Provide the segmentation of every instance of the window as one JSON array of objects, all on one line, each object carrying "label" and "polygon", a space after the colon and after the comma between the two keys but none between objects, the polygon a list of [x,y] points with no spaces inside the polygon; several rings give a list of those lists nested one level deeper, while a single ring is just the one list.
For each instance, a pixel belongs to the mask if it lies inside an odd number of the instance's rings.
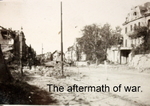
[{"label": "window", "polygon": [[125,29],[125,33],[127,33],[127,26]]},{"label": "window", "polygon": [[127,38],[125,41],[125,47],[127,47]]},{"label": "window", "polygon": [[150,20],[148,20],[148,27],[150,30]]},{"label": "window", "polygon": [[138,22],[138,27],[140,27],[140,22]]},{"label": "window", "polygon": [[130,25],[130,28],[132,32],[132,25]]},{"label": "window", "polygon": [[134,24],[134,30],[138,29],[137,28],[136,24]]},{"label": "window", "polygon": [[136,16],[137,14],[137,12],[135,12],[132,14]]}]

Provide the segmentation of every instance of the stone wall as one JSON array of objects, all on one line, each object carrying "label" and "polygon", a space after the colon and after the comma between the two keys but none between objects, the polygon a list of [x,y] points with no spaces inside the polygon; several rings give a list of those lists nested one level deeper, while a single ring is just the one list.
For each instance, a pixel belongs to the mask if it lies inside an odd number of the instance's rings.
[{"label": "stone wall", "polygon": [[150,67],[150,54],[147,54],[143,55],[135,55],[131,60],[130,62],[129,60],[129,66],[139,69],[139,68],[142,69],[149,69]]}]

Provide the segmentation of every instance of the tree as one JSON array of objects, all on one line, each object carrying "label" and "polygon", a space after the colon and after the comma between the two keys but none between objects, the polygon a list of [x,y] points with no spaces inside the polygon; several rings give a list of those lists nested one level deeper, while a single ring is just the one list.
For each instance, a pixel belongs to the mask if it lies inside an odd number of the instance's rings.
[{"label": "tree", "polygon": [[0,82],[3,82],[1,83],[6,82],[4,83],[13,81],[13,78],[10,72],[10,71],[7,66],[4,58],[3,55],[1,48],[1,44],[0,47]]},{"label": "tree", "polygon": [[82,29],[83,35],[78,41],[79,46],[80,45],[81,52],[82,52],[86,53],[87,57],[87,60],[96,60],[97,50],[98,52],[97,48],[98,50],[97,46],[98,48],[97,41],[98,41],[100,37],[99,38],[99,33],[100,29],[98,25],[94,24],[93,25],[89,25],[85,26],[83,30]]},{"label": "tree", "polygon": [[141,54],[145,53],[143,54],[148,53],[150,52],[150,30],[149,32],[148,27],[144,26],[140,27],[137,27],[134,32],[128,35],[131,39],[133,39],[142,38],[142,42],[143,41],[140,45],[136,47],[134,51],[136,55],[137,54]]},{"label": "tree", "polygon": [[78,40],[78,44],[79,44],[81,49],[87,56],[87,60],[94,60],[94,61],[98,59],[101,61],[106,60],[107,54],[107,48],[109,48],[113,45],[117,45],[119,43],[118,40],[119,39],[122,37],[120,33],[121,33],[121,29],[122,28],[118,27],[117,26],[115,30],[112,30],[110,25],[109,24],[105,24],[101,27],[100,25],[92,24],[93,25],[88,25],[83,28],[82,33],[83,31],[83,36]]}]

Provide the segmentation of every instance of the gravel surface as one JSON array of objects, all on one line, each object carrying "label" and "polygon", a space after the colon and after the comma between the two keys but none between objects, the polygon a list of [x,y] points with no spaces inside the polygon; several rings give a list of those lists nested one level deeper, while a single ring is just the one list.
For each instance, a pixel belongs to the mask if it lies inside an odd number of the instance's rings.
[{"label": "gravel surface", "polygon": [[[145,73],[140,70],[133,69],[126,66],[120,65],[114,66],[116,65],[108,65],[106,68],[104,65],[100,65],[96,67],[93,66],[89,67],[65,67],[64,71],[65,77],[61,77],[61,71],[56,70],[53,68],[49,68],[39,67],[31,70],[25,69],[23,71],[29,74],[25,77],[24,76],[24,81],[27,81],[30,85],[34,85],[38,87],[43,90],[47,91],[52,98],[58,101],[53,105],[61,105],[61,106],[65,105],[90,106],[150,106],[150,85],[149,87],[150,77],[149,71],[148,69]],[[75,84],[82,87],[88,86],[100,87],[105,86],[109,86],[110,91],[107,90],[99,92],[67,92],[68,86],[72,86]],[[53,84],[58,87],[63,86],[61,87],[65,87],[63,92],[56,91],[54,92],[53,90],[49,91],[49,86],[46,84]],[[126,86],[133,88],[133,90],[129,92],[125,92],[125,91],[124,87],[128,87]],[[114,86],[118,87],[120,84],[120,91],[114,92],[113,87],[114,89]],[[53,89],[53,86],[50,88]]]}]

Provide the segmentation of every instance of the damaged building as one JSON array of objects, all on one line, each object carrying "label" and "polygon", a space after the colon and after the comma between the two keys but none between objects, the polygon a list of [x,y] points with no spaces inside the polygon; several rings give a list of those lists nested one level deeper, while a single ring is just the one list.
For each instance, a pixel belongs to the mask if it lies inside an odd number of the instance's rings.
[{"label": "damaged building", "polygon": [[145,3],[141,5],[136,6],[130,9],[132,10],[128,13],[128,14],[124,23],[123,24],[123,28],[122,32],[123,36],[123,45],[118,45],[118,47],[113,47],[107,51],[108,55],[108,59],[113,62],[115,63],[126,64],[132,59],[132,52],[131,52],[133,48],[133,46],[135,47],[139,46],[142,42],[142,39],[140,38],[130,39],[132,38],[128,35],[130,35],[135,31],[137,27],[141,27],[144,26],[148,27],[149,30],[150,28],[150,2],[146,2],[148,3]]}]

